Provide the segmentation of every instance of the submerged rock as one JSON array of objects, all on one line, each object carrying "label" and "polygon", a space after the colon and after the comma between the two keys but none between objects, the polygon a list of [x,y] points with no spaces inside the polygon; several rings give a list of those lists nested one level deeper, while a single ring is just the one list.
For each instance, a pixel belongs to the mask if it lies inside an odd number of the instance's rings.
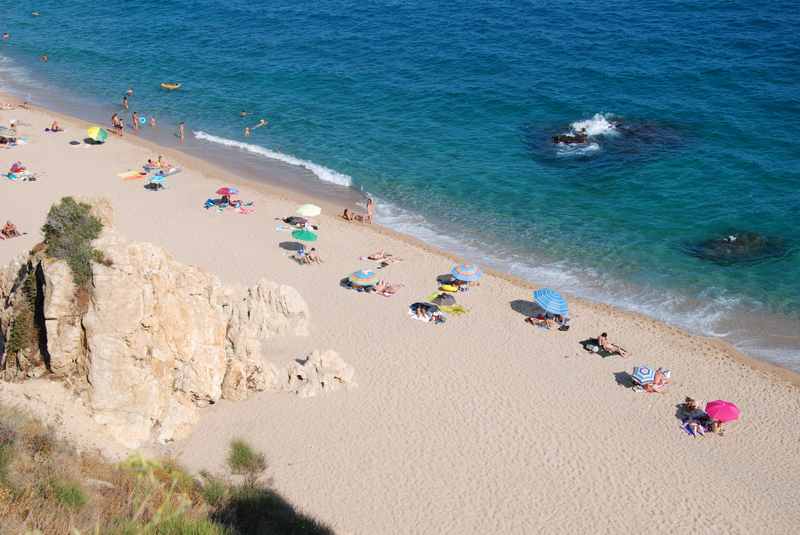
[{"label": "submerged rock", "polygon": [[780,238],[765,236],[754,232],[744,231],[733,231],[721,236],[711,238],[689,245],[686,249],[687,253],[698,258],[726,266],[730,265],[761,262],[768,259],[784,257],[788,254],[789,249],[785,241]]}]

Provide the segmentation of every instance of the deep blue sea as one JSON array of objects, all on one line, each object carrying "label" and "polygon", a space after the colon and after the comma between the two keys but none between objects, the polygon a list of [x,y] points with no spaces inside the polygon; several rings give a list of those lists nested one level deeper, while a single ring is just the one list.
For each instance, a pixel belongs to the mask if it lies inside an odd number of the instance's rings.
[{"label": "deep blue sea", "polygon": [[[0,30],[12,33],[0,46],[1,85],[38,101],[57,96],[64,104],[90,103],[106,117],[116,110],[126,88],[133,87],[132,109],[158,118],[162,132],[185,120],[195,145],[226,146],[231,159],[244,152],[268,166],[277,159],[306,167],[296,180],[316,181],[321,191],[338,183],[377,197],[380,222],[490,266],[595,300],[624,306],[699,332],[727,338],[743,350],[800,370],[800,11],[796,1],[504,1],[236,0],[71,2],[40,0],[34,3],[0,0]],[[711,248],[701,242],[748,233],[757,236],[754,257],[733,262],[702,258]],[[554,145],[550,136],[585,128],[590,137],[582,146]],[[264,116],[270,125],[245,138],[242,129]],[[180,81],[183,89],[170,93],[159,88],[161,81]]]}]

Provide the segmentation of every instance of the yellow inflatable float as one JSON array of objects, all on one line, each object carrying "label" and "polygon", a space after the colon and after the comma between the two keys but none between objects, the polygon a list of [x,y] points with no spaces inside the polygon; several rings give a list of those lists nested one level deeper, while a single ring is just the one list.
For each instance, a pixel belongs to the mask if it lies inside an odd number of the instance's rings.
[{"label": "yellow inflatable float", "polygon": [[180,88],[181,87],[181,83],[172,83],[164,82],[160,84],[160,88],[167,90],[176,90]]}]

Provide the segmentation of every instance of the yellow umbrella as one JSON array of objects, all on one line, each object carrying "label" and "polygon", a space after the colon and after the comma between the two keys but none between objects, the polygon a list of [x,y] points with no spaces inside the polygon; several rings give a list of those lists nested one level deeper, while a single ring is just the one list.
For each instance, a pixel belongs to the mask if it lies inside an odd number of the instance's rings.
[{"label": "yellow umbrella", "polygon": [[108,132],[103,128],[96,126],[94,126],[87,129],[88,137],[93,140],[101,143],[106,141],[108,137]]}]

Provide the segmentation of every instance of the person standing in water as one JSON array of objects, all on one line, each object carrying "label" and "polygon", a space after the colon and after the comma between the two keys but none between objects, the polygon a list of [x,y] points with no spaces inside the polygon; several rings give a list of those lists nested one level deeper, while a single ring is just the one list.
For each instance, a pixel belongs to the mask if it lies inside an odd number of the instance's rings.
[{"label": "person standing in water", "polygon": [[185,139],[185,121],[184,123],[183,121],[179,123],[178,128],[178,136],[181,143],[183,143]]},{"label": "person standing in water", "polygon": [[245,137],[249,137],[251,135],[251,131],[250,127],[245,127],[244,130],[244,135]]},{"label": "person standing in water", "polygon": [[150,119],[149,120],[150,127],[155,128],[157,127],[157,122],[155,117],[151,115]]},{"label": "person standing in water", "polygon": [[127,95],[124,95],[122,101],[122,107],[126,110],[130,109],[129,108],[128,97]]},{"label": "person standing in water", "polygon": [[139,119],[138,112],[134,111],[131,116],[132,126],[133,130],[139,131]]}]

